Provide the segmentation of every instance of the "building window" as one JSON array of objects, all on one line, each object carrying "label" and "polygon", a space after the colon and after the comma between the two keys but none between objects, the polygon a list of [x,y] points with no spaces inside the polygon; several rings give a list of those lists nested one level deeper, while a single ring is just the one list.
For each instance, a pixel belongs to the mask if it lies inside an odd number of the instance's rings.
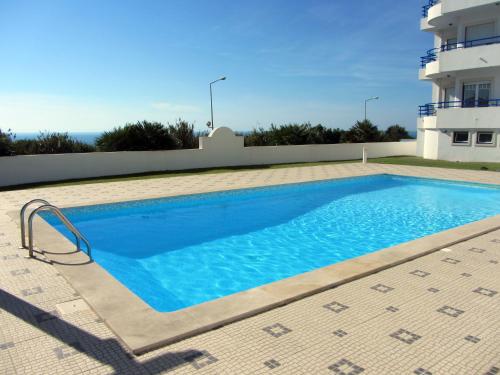
[{"label": "building window", "polygon": [[452,50],[457,49],[457,38],[449,38],[446,40],[446,44],[442,46],[442,51],[448,51]]},{"label": "building window", "polygon": [[463,107],[485,107],[489,106],[490,102],[491,90],[491,82],[480,82],[478,83],[469,83],[463,85]]},{"label": "building window", "polygon": [[465,48],[472,47],[488,44],[491,44],[494,36],[495,36],[495,23],[493,22],[488,23],[470,26],[466,27],[466,37]]},{"label": "building window", "polygon": [[494,133],[492,132],[478,132],[477,135],[476,143],[479,145],[493,145],[494,141]]},{"label": "building window", "polygon": [[461,145],[465,144],[469,144],[469,132],[459,131],[453,133],[453,143],[456,144],[461,144]]}]

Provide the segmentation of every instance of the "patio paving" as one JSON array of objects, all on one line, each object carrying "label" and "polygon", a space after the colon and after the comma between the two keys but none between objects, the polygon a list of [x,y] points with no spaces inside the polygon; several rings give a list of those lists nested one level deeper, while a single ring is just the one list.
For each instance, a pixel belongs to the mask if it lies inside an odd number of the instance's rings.
[{"label": "patio paving", "polygon": [[370,164],[340,164],[284,169],[245,171],[223,174],[192,176],[0,192],[0,374],[254,374],[464,374],[500,375],[500,230],[488,233],[420,258],[298,301],[137,357],[130,354],[121,342],[51,264],[25,259],[26,250],[19,250],[19,229],[8,213],[32,198],[44,198],[61,207],[286,183],[380,173],[384,173],[500,184],[500,173]]}]

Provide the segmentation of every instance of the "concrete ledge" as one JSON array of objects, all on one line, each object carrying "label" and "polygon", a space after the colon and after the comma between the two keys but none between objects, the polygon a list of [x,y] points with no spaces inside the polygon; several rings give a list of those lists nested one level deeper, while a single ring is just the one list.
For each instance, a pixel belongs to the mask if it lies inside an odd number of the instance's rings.
[{"label": "concrete ledge", "polygon": [[[171,313],[160,313],[150,307],[96,263],[88,262],[88,257],[83,253],[74,253],[74,245],[55,229],[41,218],[36,218],[35,240],[40,249],[45,250],[44,254],[114,332],[135,354],[140,354],[170,343],[192,336],[291,302],[428,254],[440,249],[495,230],[500,229],[500,215],[442,232],[319,269]],[[12,212],[13,217],[17,218],[18,212]]]}]

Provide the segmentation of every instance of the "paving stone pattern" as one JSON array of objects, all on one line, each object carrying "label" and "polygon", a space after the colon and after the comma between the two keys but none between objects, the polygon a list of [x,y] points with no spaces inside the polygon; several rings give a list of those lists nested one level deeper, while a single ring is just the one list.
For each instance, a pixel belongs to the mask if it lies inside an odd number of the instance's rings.
[{"label": "paving stone pattern", "polygon": [[122,182],[0,192],[0,374],[328,374],[419,374],[492,375],[500,373],[500,230],[455,245],[448,248],[321,293],[139,356],[132,355],[99,317],[90,309],[62,315],[57,310],[57,304],[81,298],[52,265],[44,262],[24,259],[25,251],[19,249],[19,229],[7,212],[19,209],[24,202],[34,198],[45,198],[59,206],[76,205],[210,191],[376,173],[389,173],[500,184],[500,175],[495,173],[398,166],[342,164],[311,167],[264,170]]}]

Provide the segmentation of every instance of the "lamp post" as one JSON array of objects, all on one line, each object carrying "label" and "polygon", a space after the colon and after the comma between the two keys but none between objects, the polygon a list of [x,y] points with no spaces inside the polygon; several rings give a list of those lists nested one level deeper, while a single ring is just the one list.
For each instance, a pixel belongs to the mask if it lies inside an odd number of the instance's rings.
[{"label": "lamp post", "polygon": [[366,122],[367,119],[367,102],[373,100],[378,100],[379,98],[377,95],[376,97],[372,97],[365,100],[365,114],[364,118]]},{"label": "lamp post", "polygon": [[224,76],[214,81],[209,84],[210,88],[210,93],[211,111],[211,122],[209,128],[210,126],[212,130],[214,129],[213,112],[213,102],[212,89],[212,85],[217,82],[226,80],[226,77]]}]

